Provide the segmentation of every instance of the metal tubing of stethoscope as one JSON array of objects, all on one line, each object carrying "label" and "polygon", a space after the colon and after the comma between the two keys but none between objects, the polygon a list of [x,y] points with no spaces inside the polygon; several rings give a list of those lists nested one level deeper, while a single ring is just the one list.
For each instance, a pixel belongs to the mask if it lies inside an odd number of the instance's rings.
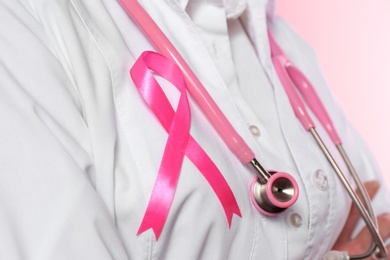
[{"label": "metal tubing of stethoscope", "polygon": [[361,193],[362,198],[367,210],[371,217],[376,227],[378,225],[377,222],[375,213],[370,202],[370,199],[368,194],[354,167],[348,156],[346,152],[341,144],[335,146],[337,147],[337,148],[344,161],[345,162],[348,169],[356,184],[358,189]]},{"label": "metal tubing of stethoscope", "polygon": [[[357,187],[361,194],[365,207],[369,214],[373,223],[377,229],[378,225],[375,213],[370,202],[370,199],[368,194],[354,167],[342,145],[338,144],[336,146],[346,165],[357,186]],[[366,254],[363,254],[355,256],[351,259],[363,259],[369,256],[368,253],[372,254],[375,250],[376,249],[375,244],[372,240],[371,242],[370,249],[368,250]]]},{"label": "metal tubing of stethoscope", "polygon": [[[354,191],[331,154],[322,140],[315,129],[316,128],[312,128],[309,130],[334,170],[347,191],[353,202],[359,211],[361,216],[365,222],[371,234],[375,244],[379,251],[377,254],[377,256],[382,258],[387,256],[387,251],[376,227],[376,226]],[[351,259],[360,259],[364,255],[368,255],[364,257],[364,258],[372,254],[374,252],[366,252],[368,253],[356,256],[350,256]]]},{"label": "metal tubing of stethoscope", "polygon": [[254,158],[250,161],[250,163],[254,168],[257,176],[259,177],[260,183],[265,184],[271,176],[262,166],[257,160],[258,159]]}]

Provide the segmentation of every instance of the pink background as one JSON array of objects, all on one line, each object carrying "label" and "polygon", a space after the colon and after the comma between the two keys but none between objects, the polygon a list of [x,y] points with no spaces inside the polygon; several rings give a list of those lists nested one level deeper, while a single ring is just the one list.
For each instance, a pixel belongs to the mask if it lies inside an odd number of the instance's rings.
[{"label": "pink background", "polygon": [[390,1],[386,0],[305,0],[277,0],[276,13],[286,20],[313,46],[316,51],[326,79],[331,90],[349,119],[366,141],[377,160],[386,184],[390,188],[390,127]]}]

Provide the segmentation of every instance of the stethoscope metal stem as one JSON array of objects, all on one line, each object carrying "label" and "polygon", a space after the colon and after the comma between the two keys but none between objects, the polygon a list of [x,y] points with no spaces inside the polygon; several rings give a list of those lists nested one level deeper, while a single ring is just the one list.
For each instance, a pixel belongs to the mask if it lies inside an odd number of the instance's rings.
[{"label": "stethoscope metal stem", "polygon": [[[380,236],[376,226],[376,220],[374,224],[374,222],[361,202],[359,198],[350,185],[345,176],[322,140],[315,129],[311,127],[310,132],[316,141],[322,151],[334,170],[347,191],[353,202],[356,207],[360,213],[362,217],[370,231],[373,237],[374,242],[379,251],[376,256],[380,258],[386,257],[387,253],[386,247],[384,246],[384,242]],[[370,248],[369,252],[361,255],[349,257],[352,259],[360,259],[365,258],[369,256],[374,252],[375,248]],[[363,189],[365,188],[361,185]],[[350,163],[349,159],[347,160]],[[362,194],[365,192],[361,192]]]},{"label": "stethoscope metal stem", "polygon": [[256,174],[259,178],[260,183],[265,184],[271,176],[262,166],[257,160],[258,159],[254,158],[250,161],[250,164],[254,167]]}]

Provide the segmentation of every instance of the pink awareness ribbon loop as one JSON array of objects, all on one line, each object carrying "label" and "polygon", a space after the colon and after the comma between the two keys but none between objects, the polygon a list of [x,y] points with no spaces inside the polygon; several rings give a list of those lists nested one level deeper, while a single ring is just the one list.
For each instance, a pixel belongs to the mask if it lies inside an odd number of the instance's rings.
[{"label": "pink awareness ribbon loop", "polygon": [[[130,74],[139,92],[144,100],[156,116],[164,128],[168,133],[168,137],[156,179],[147,208],[137,234],[138,235],[151,228],[153,230],[157,240],[161,233],[173,200],[179,177],[183,160],[185,154],[189,159],[195,165],[211,186],[223,207],[227,220],[229,228],[234,214],[241,217],[241,213],[233,193],[223,176],[215,164],[201,147],[189,133],[191,116],[186,92],[184,79],[182,73],[176,64],[162,55],[155,52],[145,51],[140,56],[130,70]],[[153,72],[163,77],[178,89],[180,93],[180,97],[177,108],[175,112],[170,103],[154,76]]]}]

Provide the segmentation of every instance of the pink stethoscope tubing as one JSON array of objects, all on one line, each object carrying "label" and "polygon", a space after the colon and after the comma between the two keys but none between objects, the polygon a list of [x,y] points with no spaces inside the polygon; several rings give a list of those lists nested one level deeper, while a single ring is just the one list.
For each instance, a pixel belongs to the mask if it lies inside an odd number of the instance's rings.
[{"label": "pink stethoscope tubing", "polygon": [[[298,185],[292,176],[286,173],[280,172],[268,172],[257,160],[253,152],[233,127],[216,104],[194,73],[173,45],[149,15],[138,2],[137,0],[119,0],[122,6],[148,38],[153,45],[160,53],[174,61],[178,66],[182,72],[185,80],[187,89],[215,129],[228,147],[242,163],[252,165],[257,175],[255,185],[263,187],[262,189],[250,189],[259,191],[255,194],[251,192],[252,200],[260,204],[256,206],[264,209],[261,212],[268,215],[275,215],[280,213],[295,203],[298,197],[299,191]],[[278,179],[278,181],[267,182],[272,176],[272,180]],[[279,203],[274,204],[275,201]],[[273,192],[266,191],[272,190]]]},{"label": "pink stethoscope tubing", "polygon": [[[377,256],[382,258],[387,256],[387,250],[377,230],[378,228],[376,217],[366,190],[342,145],[342,142],[334,127],[333,123],[310,81],[304,75],[287,57],[279,46],[270,32],[268,30],[268,35],[270,44],[272,61],[275,69],[288,97],[296,116],[299,120],[306,131],[310,132],[318,144],[344,186],[365,222],[372,235],[373,241],[369,249],[366,253],[348,257],[351,259],[361,259],[366,258],[373,254],[376,249],[378,249]],[[301,96],[321,123],[340,153],[362,196],[365,206],[365,208],[348,181],[315,129],[315,125],[309,115],[301,98]]]}]

